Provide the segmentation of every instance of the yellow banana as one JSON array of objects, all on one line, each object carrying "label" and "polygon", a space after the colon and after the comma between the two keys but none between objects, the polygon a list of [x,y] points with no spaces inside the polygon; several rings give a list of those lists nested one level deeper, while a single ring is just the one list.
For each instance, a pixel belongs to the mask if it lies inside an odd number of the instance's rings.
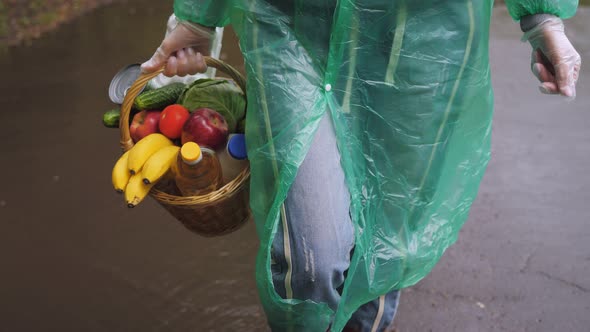
[{"label": "yellow banana", "polygon": [[129,181],[130,175],[128,168],[128,161],[129,151],[127,151],[119,158],[114,167],[112,171],[112,183],[114,188],[117,192],[122,193],[127,185],[128,181]]},{"label": "yellow banana", "polygon": [[153,186],[153,184],[145,185],[142,180],[143,178],[141,171],[131,177],[127,186],[125,190],[125,199],[128,207],[132,208],[136,206],[146,197]]},{"label": "yellow banana", "polygon": [[128,163],[128,168],[130,173],[133,174],[140,172],[143,166],[150,156],[151,156],[156,152],[164,147],[173,145],[172,141],[163,135],[158,133],[154,133],[147,136],[140,140],[130,151]]},{"label": "yellow banana", "polygon": [[161,179],[169,170],[173,163],[176,161],[178,153],[180,149],[178,146],[168,146],[161,149],[152,155],[144,164],[141,172],[143,176],[143,182],[146,184],[155,183]]}]

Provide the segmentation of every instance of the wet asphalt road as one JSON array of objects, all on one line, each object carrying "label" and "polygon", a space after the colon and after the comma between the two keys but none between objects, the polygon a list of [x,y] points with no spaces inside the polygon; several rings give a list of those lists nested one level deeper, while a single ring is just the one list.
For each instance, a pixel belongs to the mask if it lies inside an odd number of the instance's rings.
[{"label": "wet asphalt road", "polygon": [[[168,2],[154,2],[148,10],[137,0],[101,9],[54,32],[28,47],[15,48],[0,54],[0,70],[5,77],[0,83],[0,120],[3,124],[0,171],[0,332],[28,331],[266,331],[264,316],[257,297],[254,278],[255,232],[252,224],[231,235],[217,239],[204,239],[188,232],[151,200],[135,210],[128,210],[110,187],[110,170],[118,154],[118,133],[101,127],[100,114],[111,106],[105,96],[110,78],[124,64],[140,61],[151,54],[163,34],[163,25],[170,11]],[[590,66],[583,67],[576,101],[569,103],[555,97],[539,95],[529,67],[529,47],[519,41],[519,30],[502,9],[497,9],[493,20],[491,52],[496,101],[492,159],[470,217],[456,243],[427,278],[414,287],[404,291],[396,324],[400,331],[590,331],[590,177],[586,171],[590,166]],[[590,10],[583,10],[568,25],[568,31],[585,62],[590,64]],[[226,59],[240,68],[239,55],[230,37],[223,46]]]}]

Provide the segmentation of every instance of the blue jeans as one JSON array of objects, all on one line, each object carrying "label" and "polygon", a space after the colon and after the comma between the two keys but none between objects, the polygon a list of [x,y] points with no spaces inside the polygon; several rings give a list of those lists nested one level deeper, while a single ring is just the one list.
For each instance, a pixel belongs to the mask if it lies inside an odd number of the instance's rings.
[{"label": "blue jeans", "polygon": [[[284,298],[307,299],[328,304],[333,310],[337,308],[354,244],[354,230],[349,212],[350,196],[340,162],[340,156],[330,115],[328,111],[322,119],[309,151],[299,169],[298,173],[285,201],[286,225],[280,224],[275,238],[273,242],[271,266],[274,286],[278,294]],[[399,300],[399,291],[394,291],[362,306],[352,317],[346,327],[356,331],[384,331],[392,323]]]}]

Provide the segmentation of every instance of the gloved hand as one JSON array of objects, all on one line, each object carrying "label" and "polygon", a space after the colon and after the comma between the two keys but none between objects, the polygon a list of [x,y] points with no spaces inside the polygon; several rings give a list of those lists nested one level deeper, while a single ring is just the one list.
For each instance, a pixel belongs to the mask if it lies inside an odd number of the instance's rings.
[{"label": "gloved hand", "polygon": [[164,75],[171,77],[176,75],[182,76],[205,72],[207,68],[203,58],[203,54],[208,54],[210,49],[211,40],[215,30],[188,22],[180,22],[164,39],[150,60],[147,61],[141,65],[142,72],[146,73],[150,73],[155,71],[165,64],[166,64]]},{"label": "gloved hand", "polygon": [[541,83],[540,87],[541,93],[552,94],[560,94],[564,96],[573,98],[576,94],[576,85],[581,65],[581,58],[570,42],[564,32],[564,26],[561,19],[552,15],[543,15],[542,21],[538,23],[524,34],[523,39],[529,41],[533,49],[531,64],[531,69]]}]

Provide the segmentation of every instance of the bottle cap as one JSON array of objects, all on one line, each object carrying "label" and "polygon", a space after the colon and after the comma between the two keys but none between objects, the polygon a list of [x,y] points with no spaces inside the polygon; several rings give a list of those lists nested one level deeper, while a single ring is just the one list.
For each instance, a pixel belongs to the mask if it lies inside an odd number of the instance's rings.
[{"label": "bottle cap", "polygon": [[232,157],[236,159],[241,160],[247,159],[247,152],[245,140],[245,134],[236,134],[232,135],[228,141],[227,148],[228,152]]},{"label": "bottle cap", "polygon": [[184,161],[189,164],[196,164],[202,158],[202,154],[201,149],[197,143],[191,142],[186,142],[182,147],[180,153],[181,151],[181,156]]}]

